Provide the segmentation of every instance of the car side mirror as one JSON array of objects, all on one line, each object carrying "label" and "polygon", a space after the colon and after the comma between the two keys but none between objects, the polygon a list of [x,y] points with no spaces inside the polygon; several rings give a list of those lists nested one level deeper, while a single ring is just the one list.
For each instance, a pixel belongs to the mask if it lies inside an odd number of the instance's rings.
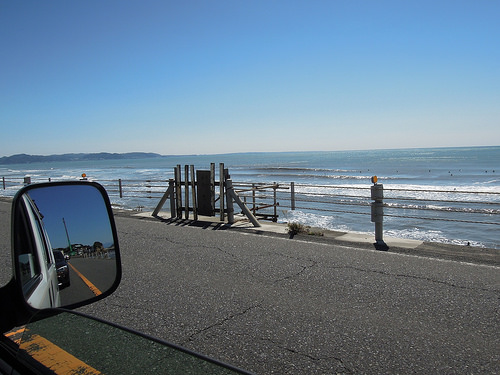
[{"label": "car side mirror", "polygon": [[121,278],[121,265],[118,241],[112,210],[107,193],[101,185],[91,182],[75,181],[73,182],[59,182],[29,185],[21,189],[14,198],[12,209],[12,248],[14,272],[18,293],[31,308],[38,309],[55,307],[74,308],[94,302],[111,294],[117,287]]}]

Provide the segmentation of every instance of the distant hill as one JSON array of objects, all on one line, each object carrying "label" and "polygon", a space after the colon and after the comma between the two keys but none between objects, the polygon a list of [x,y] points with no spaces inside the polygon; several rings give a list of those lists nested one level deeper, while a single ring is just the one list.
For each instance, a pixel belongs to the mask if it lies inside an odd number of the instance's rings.
[{"label": "distant hill", "polygon": [[104,152],[102,153],[72,153],[56,155],[37,155],[19,154],[3,157],[0,158],[0,164],[22,164],[40,162],[74,161],[103,160],[133,159],[154,158],[161,157],[161,154],[140,152],[124,153],[108,153]]}]

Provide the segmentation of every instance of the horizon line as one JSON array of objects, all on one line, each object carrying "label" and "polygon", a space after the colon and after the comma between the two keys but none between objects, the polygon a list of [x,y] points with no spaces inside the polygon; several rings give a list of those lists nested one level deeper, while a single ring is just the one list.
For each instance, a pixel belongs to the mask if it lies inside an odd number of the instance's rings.
[{"label": "horizon line", "polygon": [[160,157],[171,157],[194,156],[226,155],[254,154],[277,153],[314,153],[337,152],[369,151],[414,150],[437,149],[484,148],[493,148],[500,147],[500,145],[483,145],[481,146],[441,146],[419,147],[386,148],[358,149],[332,150],[307,150],[273,151],[245,151],[237,152],[215,153],[202,153],[180,154],[162,154],[157,152],[139,151],[110,152],[108,151],[82,152],[66,152],[54,154],[34,154],[20,153],[9,155],[0,156],[0,159],[23,155],[37,157],[44,157],[70,155],[89,155],[106,154],[115,155],[138,154],[150,154],[157,155]]}]

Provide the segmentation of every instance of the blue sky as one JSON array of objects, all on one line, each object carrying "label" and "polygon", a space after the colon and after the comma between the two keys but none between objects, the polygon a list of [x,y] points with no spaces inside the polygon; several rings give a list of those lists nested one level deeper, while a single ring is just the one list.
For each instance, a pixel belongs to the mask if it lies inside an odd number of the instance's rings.
[{"label": "blue sky", "polygon": [[462,1],[360,1],[353,0],[263,1],[14,1],[0,0],[0,131],[0,156],[22,153],[35,154],[54,154],[70,152],[119,152],[142,151],[166,154],[204,154],[254,151],[290,151],[500,145],[500,2],[488,0]]}]

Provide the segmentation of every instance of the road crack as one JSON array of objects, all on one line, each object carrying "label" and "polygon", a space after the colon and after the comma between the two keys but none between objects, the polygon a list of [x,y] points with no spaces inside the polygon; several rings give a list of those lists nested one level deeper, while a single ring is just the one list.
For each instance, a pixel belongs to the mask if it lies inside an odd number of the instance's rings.
[{"label": "road crack", "polygon": [[260,303],[248,307],[242,311],[236,312],[215,322],[212,324],[203,328],[197,330],[188,336],[187,342],[191,342],[194,341],[196,336],[198,336],[217,327],[221,327],[228,322],[234,319],[242,316],[253,310],[261,307]]},{"label": "road crack", "polygon": [[[355,372],[345,365],[344,361],[340,358],[333,356],[314,356],[308,353],[301,352],[301,351],[284,346],[270,339],[263,338],[262,340],[270,343],[276,347],[283,350],[288,352],[294,355],[297,355],[311,360],[316,362],[323,361],[334,361],[338,363],[338,364],[343,370],[340,374],[352,374]],[[338,369],[335,374],[339,374]]]},{"label": "road crack", "polygon": [[328,268],[337,269],[348,269],[357,271],[361,272],[370,273],[393,277],[402,278],[412,279],[431,282],[433,283],[445,285],[454,288],[465,290],[474,290],[486,292],[498,292],[498,290],[469,286],[459,285],[455,283],[450,282],[443,280],[439,280],[427,277],[415,275],[406,274],[398,273],[393,273],[385,271],[379,270],[372,270],[358,267],[350,266],[334,266]]}]

